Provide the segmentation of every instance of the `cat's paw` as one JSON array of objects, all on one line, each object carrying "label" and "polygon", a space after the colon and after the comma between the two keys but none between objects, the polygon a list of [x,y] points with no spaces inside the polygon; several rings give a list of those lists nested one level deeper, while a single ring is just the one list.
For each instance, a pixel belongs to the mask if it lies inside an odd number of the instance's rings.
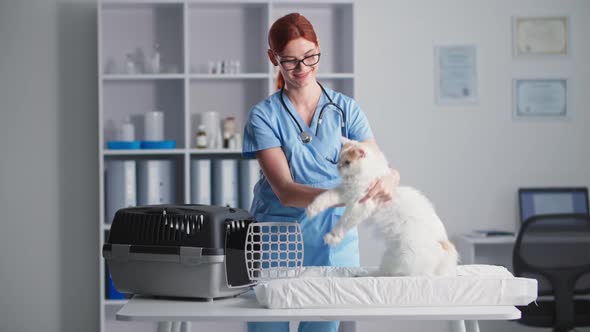
[{"label": "cat's paw", "polygon": [[332,246],[333,247],[337,246],[342,240],[343,238],[333,232],[328,232],[324,237],[324,242],[328,245]]},{"label": "cat's paw", "polygon": [[309,218],[312,218],[316,216],[322,211],[319,205],[311,203],[306,210],[306,213]]}]

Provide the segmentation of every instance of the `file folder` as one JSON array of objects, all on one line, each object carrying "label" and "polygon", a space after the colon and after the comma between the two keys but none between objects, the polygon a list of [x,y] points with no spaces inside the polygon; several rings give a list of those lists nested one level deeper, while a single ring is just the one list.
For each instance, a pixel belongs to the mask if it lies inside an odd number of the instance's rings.
[{"label": "file folder", "polygon": [[191,204],[200,204],[211,205],[211,161],[202,159],[193,159],[191,162],[191,175],[190,173],[191,181]]},{"label": "file folder", "polygon": [[137,206],[136,187],[136,162],[133,160],[107,160],[105,163],[106,180],[105,187],[106,205],[105,218],[104,222],[110,225],[117,211],[122,208]]},{"label": "file folder", "polygon": [[240,208],[250,210],[253,198],[253,193],[254,187],[260,178],[260,172],[261,172],[258,161],[250,159],[248,160],[241,160],[240,163],[239,177],[240,195]]},{"label": "file folder", "polygon": [[176,183],[174,164],[173,160],[139,160],[137,169],[138,175],[138,205],[162,204],[175,203]]},{"label": "file folder", "polygon": [[216,159],[212,161],[212,192],[213,204],[222,206],[237,207],[239,203],[238,198],[238,160],[232,159]]}]

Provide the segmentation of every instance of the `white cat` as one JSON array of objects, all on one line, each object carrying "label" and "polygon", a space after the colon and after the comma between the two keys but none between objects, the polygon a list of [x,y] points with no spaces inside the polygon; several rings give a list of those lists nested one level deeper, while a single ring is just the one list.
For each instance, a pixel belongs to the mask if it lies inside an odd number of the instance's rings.
[{"label": "white cat", "polygon": [[339,223],[324,237],[324,241],[331,246],[338,245],[348,230],[364,221],[375,226],[377,233],[385,239],[386,247],[377,275],[383,276],[434,275],[454,275],[459,256],[454,246],[448,239],[444,226],[428,199],[413,187],[398,187],[394,194],[394,199],[383,204],[370,199],[360,204],[359,200],[364,197],[370,184],[380,177],[387,175],[390,171],[387,160],[383,154],[374,144],[357,142],[343,138],[343,145],[339,158],[338,167],[343,182],[336,188],[325,192],[318,196],[307,208],[307,215],[312,217],[329,207],[345,204],[346,209]]}]

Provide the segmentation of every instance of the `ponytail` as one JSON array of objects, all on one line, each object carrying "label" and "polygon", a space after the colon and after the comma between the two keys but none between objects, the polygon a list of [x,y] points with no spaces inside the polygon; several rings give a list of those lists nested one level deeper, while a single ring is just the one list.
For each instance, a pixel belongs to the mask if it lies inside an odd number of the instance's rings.
[{"label": "ponytail", "polygon": [[281,90],[284,86],[284,79],[281,72],[279,71],[277,76],[276,83],[276,88],[277,90]]}]

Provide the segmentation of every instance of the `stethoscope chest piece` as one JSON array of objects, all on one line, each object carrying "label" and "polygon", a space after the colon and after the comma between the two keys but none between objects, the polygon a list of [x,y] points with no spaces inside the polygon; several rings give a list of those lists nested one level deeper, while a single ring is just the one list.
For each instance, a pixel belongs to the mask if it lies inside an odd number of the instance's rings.
[{"label": "stethoscope chest piece", "polygon": [[[341,120],[342,136],[346,136],[344,131],[345,131],[346,116],[344,111],[336,104],[335,104],[321,84],[317,82],[321,89],[323,94],[326,96],[329,102],[325,104],[322,107],[319,112],[318,123],[316,127],[315,136],[318,136],[319,127],[323,120],[324,112],[327,108],[327,106],[333,106],[334,109],[341,114]],[[297,120],[291,112],[287,106],[284,100],[283,95],[284,88],[282,88],[280,92],[280,100],[283,107],[287,112],[295,123],[299,130],[299,136],[303,143],[307,144],[311,142],[313,137],[311,133],[305,132]]]},{"label": "stethoscope chest piece", "polygon": [[303,143],[306,144],[310,143],[312,140],[312,136],[308,132],[302,131],[299,135]]}]

